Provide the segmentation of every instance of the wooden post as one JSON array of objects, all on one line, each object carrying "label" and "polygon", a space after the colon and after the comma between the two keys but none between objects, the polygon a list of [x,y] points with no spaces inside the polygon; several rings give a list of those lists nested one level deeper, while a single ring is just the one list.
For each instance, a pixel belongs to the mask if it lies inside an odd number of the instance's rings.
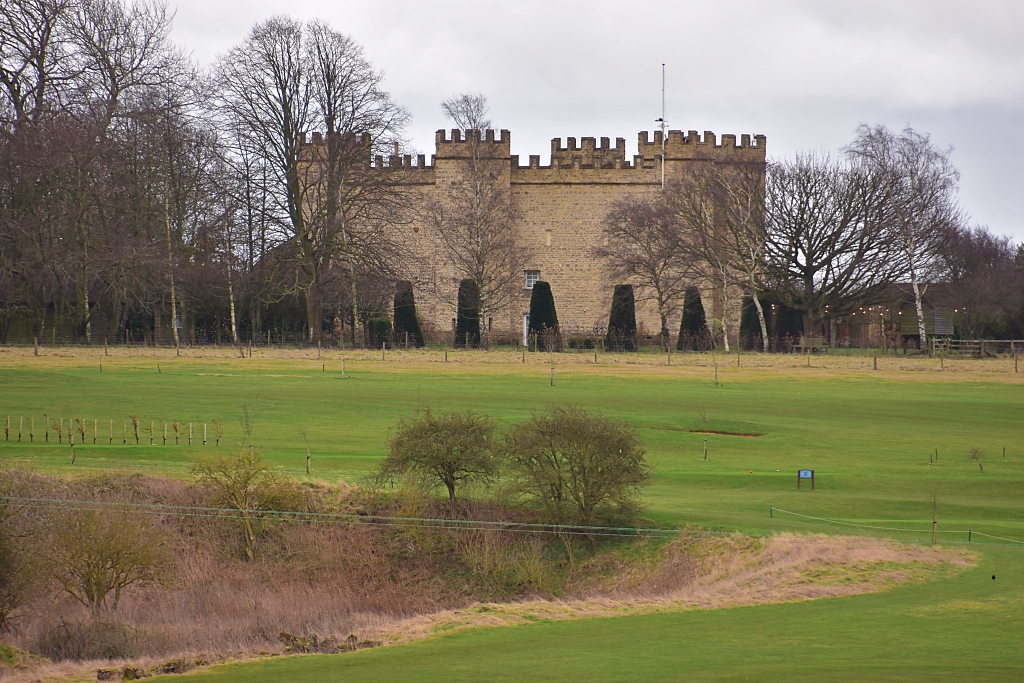
[{"label": "wooden post", "polygon": [[343,356],[342,361],[342,378],[346,377],[346,371],[345,366],[346,360]]},{"label": "wooden post", "polygon": [[34,355],[37,356],[39,355],[39,347],[38,336],[34,336]]},{"label": "wooden post", "polygon": [[62,443],[63,427],[64,418],[60,418],[60,427],[58,432],[59,442],[60,443]]},{"label": "wooden post", "polygon": [[556,368],[552,367],[551,368],[550,386],[554,386],[555,369]]},{"label": "wooden post", "polygon": [[22,440],[23,425],[24,421],[24,417],[20,417],[19,420],[19,424],[18,441],[21,442]]},{"label": "wooden post", "polygon": [[193,437],[193,424],[191,421],[189,424],[189,436],[188,445],[190,446],[192,445]]},{"label": "wooden post", "polygon": [[108,338],[104,337],[104,355],[107,356],[109,355],[108,350]]},{"label": "wooden post", "polygon": [[447,363],[448,361],[448,350],[446,345],[444,355],[444,362]]},{"label": "wooden post", "polygon": [[49,423],[48,416],[45,416],[45,425],[44,438],[44,442],[48,443],[49,425]]},{"label": "wooden post", "polygon": [[386,342],[382,342],[382,361],[386,360],[385,355]]},{"label": "wooden post", "polygon": [[[34,440],[34,417],[33,415],[30,419],[30,443],[35,441]],[[1004,448],[1004,458],[1005,456],[1005,446]]]},{"label": "wooden post", "polygon": [[737,349],[737,367],[740,367],[741,363],[741,357],[740,359],[741,352],[738,346]]},{"label": "wooden post", "polygon": [[524,345],[522,348],[522,363],[525,364],[525,358],[526,348]]},{"label": "wooden post", "polygon": [[873,351],[873,369],[876,370],[878,369],[877,360],[877,351]]},{"label": "wooden post", "polygon": [[111,418],[110,423],[110,431],[109,444],[107,445],[112,445],[113,435],[113,421]]},{"label": "wooden post", "polygon": [[94,418],[94,434],[93,443],[95,444],[97,443],[98,431],[98,419]]},{"label": "wooden post", "polygon": [[167,424],[165,421],[163,424],[163,445],[166,445],[167,441]]},{"label": "wooden post", "polygon": [[152,420],[151,422],[150,437],[150,442],[152,446],[154,443],[154,428],[155,424]]},{"label": "wooden post", "polygon": [[810,350],[809,346],[806,350],[806,363],[807,367],[810,367]]},{"label": "wooden post", "polygon": [[409,335],[407,330],[404,334],[405,338],[405,348],[408,349],[409,347]]},{"label": "wooden post", "polygon": [[598,354],[596,349],[595,348],[594,355],[594,363],[597,364],[598,364]]}]

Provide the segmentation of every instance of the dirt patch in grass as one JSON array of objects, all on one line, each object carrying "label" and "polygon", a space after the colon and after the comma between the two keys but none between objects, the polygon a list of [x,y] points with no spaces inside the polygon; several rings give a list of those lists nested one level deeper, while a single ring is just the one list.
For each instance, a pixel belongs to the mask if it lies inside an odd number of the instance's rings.
[{"label": "dirt patch in grass", "polygon": [[757,433],[745,433],[725,431],[715,430],[702,430],[690,429],[692,430],[687,430],[689,433],[722,435],[749,438],[756,438],[764,435],[763,434]]}]

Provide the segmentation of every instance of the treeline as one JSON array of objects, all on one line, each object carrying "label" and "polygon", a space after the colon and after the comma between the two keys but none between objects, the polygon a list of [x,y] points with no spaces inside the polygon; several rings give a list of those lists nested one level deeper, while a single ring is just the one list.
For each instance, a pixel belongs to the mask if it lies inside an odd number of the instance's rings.
[{"label": "treeline", "polygon": [[[760,166],[698,167],[685,172],[660,193],[630,197],[616,203],[606,222],[607,245],[598,250],[619,278],[636,284],[637,298],[651,302],[660,314],[663,344],[670,344],[669,320],[691,302],[694,282],[705,282],[714,292],[717,314],[708,323],[709,332],[727,348],[742,326],[769,351],[769,339],[786,334],[832,337],[829,326],[873,308],[890,312],[885,332],[913,340],[925,349],[927,341],[926,321],[937,308],[948,313],[961,337],[1020,338],[1024,335],[1024,248],[970,223],[957,198],[959,175],[950,160],[951,149],[938,149],[929,138],[908,127],[898,134],[883,127],[862,126],[838,158],[810,153]],[[915,323],[912,333],[897,318],[904,303]]]},{"label": "treeline", "polygon": [[[169,38],[171,17],[164,2],[129,3],[121,0],[11,0],[0,15],[0,342],[13,332],[21,339],[103,341],[224,341],[243,339],[316,339],[324,332],[335,334],[389,311],[401,254],[388,229],[395,221],[393,191],[366,167],[366,158],[394,146],[409,115],[381,87],[381,76],[364,57],[359,44],[321,23],[275,18],[255,26],[247,38],[207,71],[199,70]],[[329,133],[322,163],[303,166],[303,139],[307,130]]]},{"label": "treeline", "polygon": [[[483,153],[477,131],[490,127],[483,95],[463,95],[442,102],[443,109],[466,133],[470,151],[465,177],[450,179],[444,201],[415,206],[397,168],[410,165],[402,152],[409,113],[392,99],[358,43],[321,22],[276,17],[255,25],[244,40],[204,70],[169,40],[171,17],[163,3],[116,0],[9,0],[0,19],[0,341],[155,341],[165,343],[348,340],[357,345],[394,333],[390,319],[395,293],[409,301],[409,279],[454,308],[470,298],[475,328],[455,335],[486,346],[490,321],[522,294],[523,269],[531,256],[518,234],[514,207],[495,161]],[[949,154],[915,131],[863,127],[839,156],[804,155],[762,166],[698,169],[670,180],[663,192],[629,198],[612,207],[605,223],[606,245],[596,250],[614,282],[633,285],[636,303],[648,302],[658,310],[664,344],[695,285],[717,297],[706,335],[728,344],[738,333],[743,298],[747,300],[765,349],[773,334],[766,307],[798,316],[800,334],[825,335],[832,321],[904,297],[918,312],[940,293],[962,336],[1022,337],[1024,252],[1016,245],[970,224],[956,197],[958,177]],[[455,273],[451,280],[429,276],[408,251],[403,233],[415,220],[432,227],[438,234],[439,269]],[[429,331],[409,322],[399,331],[418,341]]]}]

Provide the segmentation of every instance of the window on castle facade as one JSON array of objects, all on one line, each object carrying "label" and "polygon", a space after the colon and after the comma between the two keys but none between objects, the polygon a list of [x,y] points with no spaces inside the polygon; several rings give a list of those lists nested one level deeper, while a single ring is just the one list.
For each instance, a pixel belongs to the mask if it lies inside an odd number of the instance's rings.
[{"label": "window on castle facade", "polygon": [[525,289],[532,289],[534,285],[539,279],[539,270],[525,270]]}]

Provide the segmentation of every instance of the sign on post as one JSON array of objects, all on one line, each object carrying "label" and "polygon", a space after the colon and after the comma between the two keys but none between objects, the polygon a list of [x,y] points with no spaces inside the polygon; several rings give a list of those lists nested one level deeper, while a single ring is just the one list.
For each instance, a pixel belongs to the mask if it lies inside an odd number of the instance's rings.
[{"label": "sign on post", "polygon": [[801,485],[801,480],[809,479],[811,483],[812,490],[814,490],[814,470],[804,469],[798,471],[797,488],[800,489]]}]

